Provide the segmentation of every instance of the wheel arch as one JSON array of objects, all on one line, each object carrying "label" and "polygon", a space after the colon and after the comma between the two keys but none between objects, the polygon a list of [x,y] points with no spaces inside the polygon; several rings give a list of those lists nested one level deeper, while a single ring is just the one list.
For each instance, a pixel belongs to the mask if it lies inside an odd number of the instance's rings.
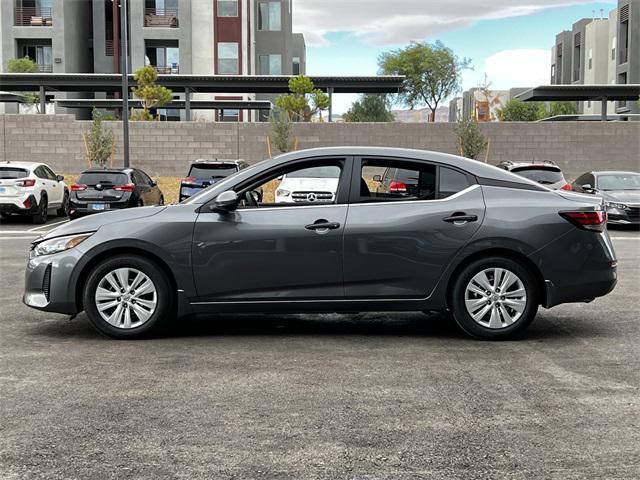
[{"label": "wheel arch", "polygon": [[546,288],[544,278],[540,270],[531,259],[524,254],[520,252],[506,248],[495,247],[474,252],[468,256],[458,264],[452,272],[447,281],[446,298],[447,308],[451,307],[453,285],[461,272],[466,266],[475,261],[486,257],[497,256],[511,259],[520,263],[532,273],[535,279],[539,303],[545,306],[546,302]]},{"label": "wheel arch", "polygon": [[174,296],[174,305],[177,295],[177,284],[175,276],[167,263],[158,255],[142,248],[126,246],[116,246],[100,252],[90,259],[83,267],[77,279],[75,287],[75,301],[78,311],[82,311],[84,307],[82,302],[83,292],[83,288],[90,273],[101,262],[111,257],[119,255],[134,255],[142,257],[156,264],[165,274],[170,283],[172,292]]}]

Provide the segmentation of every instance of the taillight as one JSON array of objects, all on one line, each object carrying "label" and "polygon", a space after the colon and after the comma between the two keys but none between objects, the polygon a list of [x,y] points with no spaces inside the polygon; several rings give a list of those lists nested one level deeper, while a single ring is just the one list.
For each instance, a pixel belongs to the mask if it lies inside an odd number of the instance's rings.
[{"label": "taillight", "polygon": [[133,192],[135,188],[135,186],[132,182],[127,184],[113,186],[113,190],[117,191],[132,192]]},{"label": "taillight", "polygon": [[571,191],[573,190],[571,184],[567,183],[560,189],[567,191]]},{"label": "taillight", "polygon": [[390,192],[397,192],[404,193],[407,191],[406,184],[402,182],[393,180],[395,181],[391,181],[390,186]]},{"label": "taillight", "polygon": [[25,187],[32,187],[35,185],[36,181],[35,179],[26,179],[24,180],[19,180],[15,182],[16,186]]},{"label": "taillight", "polygon": [[181,181],[182,184],[189,185],[193,185],[196,181],[196,177],[188,176],[190,177],[183,178]]},{"label": "taillight", "polygon": [[607,213],[601,209],[597,211],[570,211],[560,212],[560,215],[578,227],[586,230],[597,231],[599,232],[604,231],[607,219]]},{"label": "taillight", "polygon": [[83,191],[87,189],[87,185],[83,184],[72,184],[70,188],[71,188],[71,191]]}]

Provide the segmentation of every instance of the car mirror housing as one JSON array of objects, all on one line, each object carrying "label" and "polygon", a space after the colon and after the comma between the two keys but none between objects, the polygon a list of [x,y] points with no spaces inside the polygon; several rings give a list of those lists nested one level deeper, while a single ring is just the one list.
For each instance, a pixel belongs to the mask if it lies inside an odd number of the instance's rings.
[{"label": "car mirror housing", "polygon": [[595,191],[595,190],[591,184],[584,184],[580,186],[582,187],[581,188],[586,191]]},{"label": "car mirror housing", "polygon": [[228,190],[218,195],[211,207],[211,211],[218,213],[228,213],[237,209],[238,203],[238,196],[236,192],[232,190]]},{"label": "car mirror housing", "polygon": [[64,176],[61,175],[57,175],[56,178],[57,181],[60,182],[64,180]]},{"label": "car mirror housing", "polygon": [[378,182],[382,182],[382,178],[381,175],[374,175],[373,177],[373,181]]}]

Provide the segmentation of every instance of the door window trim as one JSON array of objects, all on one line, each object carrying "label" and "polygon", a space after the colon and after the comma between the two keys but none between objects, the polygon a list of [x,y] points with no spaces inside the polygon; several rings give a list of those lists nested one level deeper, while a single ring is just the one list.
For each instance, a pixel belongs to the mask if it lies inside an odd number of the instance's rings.
[{"label": "door window trim", "polygon": [[[434,161],[412,158],[406,158],[400,157],[375,155],[365,156],[360,155],[353,158],[351,189],[349,197],[349,203],[351,206],[364,205],[370,205],[401,204],[421,202],[434,202],[452,199],[478,186],[478,181],[472,174],[454,166]],[[375,160],[397,162],[408,162],[435,166],[435,186],[436,198],[432,199],[425,199],[405,200],[401,198],[388,200],[364,200],[360,195],[360,183],[362,175],[363,162],[367,160]],[[440,168],[447,168],[456,171],[465,175],[469,183],[468,187],[447,197],[440,198]],[[399,168],[400,167],[388,166],[387,169]]]}]

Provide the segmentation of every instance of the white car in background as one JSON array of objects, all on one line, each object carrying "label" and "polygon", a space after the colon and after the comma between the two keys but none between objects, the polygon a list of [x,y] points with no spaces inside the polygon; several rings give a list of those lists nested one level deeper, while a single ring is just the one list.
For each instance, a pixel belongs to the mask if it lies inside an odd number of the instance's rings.
[{"label": "white car in background", "polygon": [[50,211],[55,211],[58,216],[68,216],[69,191],[63,177],[54,173],[51,168],[44,164],[32,162],[0,162],[0,214],[3,219],[15,214],[31,216],[33,223],[40,224],[46,222]]},{"label": "white car in background", "polygon": [[323,166],[305,169],[297,171],[284,175],[275,193],[275,203],[329,203],[334,201],[337,189],[341,171],[340,167],[336,166]]}]

